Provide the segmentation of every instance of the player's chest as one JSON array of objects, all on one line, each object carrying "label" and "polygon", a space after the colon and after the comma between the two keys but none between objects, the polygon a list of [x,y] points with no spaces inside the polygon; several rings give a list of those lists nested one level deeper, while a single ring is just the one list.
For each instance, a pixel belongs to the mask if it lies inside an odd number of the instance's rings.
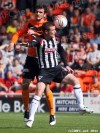
[{"label": "player's chest", "polygon": [[42,40],[40,47],[41,50],[45,53],[52,53],[57,51],[58,47],[58,42],[56,40],[52,40],[46,41],[48,40]]}]

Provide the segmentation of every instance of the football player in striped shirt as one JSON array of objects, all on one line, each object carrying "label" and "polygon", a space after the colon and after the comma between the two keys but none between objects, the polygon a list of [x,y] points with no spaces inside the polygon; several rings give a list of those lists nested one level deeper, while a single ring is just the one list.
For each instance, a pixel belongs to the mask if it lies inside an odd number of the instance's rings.
[{"label": "football player in striped shirt", "polygon": [[[45,91],[46,85],[51,83],[53,81],[60,83],[63,82],[63,83],[67,83],[73,85],[74,89],[74,91],[77,101],[78,101],[79,109],[85,113],[92,113],[93,111],[85,107],[83,101],[83,95],[79,81],[72,73],[73,71],[67,64],[66,59],[66,55],[64,50],[60,43],[55,36],[56,31],[55,28],[54,24],[50,22],[46,22],[43,26],[43,31],[44,35],[40,37],[35,38],[30,44],[26,44],[30,47],[34,46],[37,47],[38,58],[39,62],[40,70],[38,75],[38,79],[37,90],[36,94],[33,98],[31,104],[31,106],[29,120],[26,124],[28,127],[32,127],[32,125],[34,121],[34,117],[41,98],[44,91]],[[62,67],[58,62],[57,52],[58,53],[59,53],[64,64],[64,67]]]}]

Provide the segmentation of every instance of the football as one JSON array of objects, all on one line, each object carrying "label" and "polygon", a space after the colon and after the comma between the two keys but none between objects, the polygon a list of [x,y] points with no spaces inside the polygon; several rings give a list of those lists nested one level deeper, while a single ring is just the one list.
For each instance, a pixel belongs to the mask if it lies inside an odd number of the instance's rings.
[{"label": "football", "polygon": [[54,20],[54,24],[56,28],[61,29],[67,26],[68,22],[67,18],[63,15],[59,15],[55,16]]}]

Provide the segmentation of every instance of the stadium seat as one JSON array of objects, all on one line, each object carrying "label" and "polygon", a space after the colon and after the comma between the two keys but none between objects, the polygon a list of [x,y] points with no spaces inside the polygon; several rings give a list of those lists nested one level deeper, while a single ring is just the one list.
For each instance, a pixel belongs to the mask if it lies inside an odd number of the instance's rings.
[{"label": "stadium seat", "polygon": [[92,76],[97,75],[97,71],[95,70],[90,70],[86,71],[86,73],[87,76]]},{"label": "stadium seat", "polygon": [[97,75],[98,77],[99,82],[100,80],[100,71],[98,71]]},{"label": "stadium seat", "polygon": [[95,70],[89,70],[87,71],[86,71],[84,79],[83,77],[83,82],[87,84],[87,83],[91,84],[92,82],[93,76],[96,75],[97,75],[97,71]]},{"label": "stadium seat", "polygon": [[22,89],[18,90],[14,93],[17,94],[22,94]]},{"label": "stadium seat", "polygon": [[97,71],[95,70],[88,70],[88,72],[87,70],[83,79],[84,89],[86,92],[91,90],[91,85],[93,81],[93,76],[96,75],[97,75]]},{"label": "stadium seat", "polygon": [[91,83],[83,83],[83,88],[84,88],[83,92],[87,92],[91,90]]}]

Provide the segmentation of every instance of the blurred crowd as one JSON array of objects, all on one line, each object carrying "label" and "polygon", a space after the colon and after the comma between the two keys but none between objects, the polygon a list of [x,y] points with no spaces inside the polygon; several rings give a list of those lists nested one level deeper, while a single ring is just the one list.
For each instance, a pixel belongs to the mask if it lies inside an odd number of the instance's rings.
[{"label": "blurred crowd", "polygon": [[[47,20],[53,22],[54,17],[59,14],[65,15],[68,21],[68,25],[63,29],[59,30],[57,28],[57,36],[61,36],[61,42],[66,52],[66,59],[69,65],[70,66],[74,69],[74,73],[79,79],[83,89],[83,92],[91,92],[93,96],[100,96],[100,40],[100,1],[98,0],[53,0],[50,4],[46,5],[48,7]],[[8,47],[10,43],[12,37],[15,32],[20,29],[23,28],[24,24],[30,19],[34,19],[35,15],[34,14],[35,6],[36,2],[32,3],[29,2],[29,0],[20,0],[18,3],[18,0],[0,0],[0,94],[2,95],[7,93],[14,94],[21,93],[22,85],[22,78],[23,64],[24,66],[27,50],[27,48],[23,47],[21,47],[18,43],[15,47],[14,51],[9,52]],[[50,86],[53,92],[60,92],[61,96],[66,93],[70,92],[73,97],[73,87],[70,85],[60,84],[56,83],[52,83]],[[31,92],[35,92],[36,84],[36,80],[31,82],[30,86],[30,90]],[[23,38],[19,38],[18,42],[19,42],[24,39]]]}]

